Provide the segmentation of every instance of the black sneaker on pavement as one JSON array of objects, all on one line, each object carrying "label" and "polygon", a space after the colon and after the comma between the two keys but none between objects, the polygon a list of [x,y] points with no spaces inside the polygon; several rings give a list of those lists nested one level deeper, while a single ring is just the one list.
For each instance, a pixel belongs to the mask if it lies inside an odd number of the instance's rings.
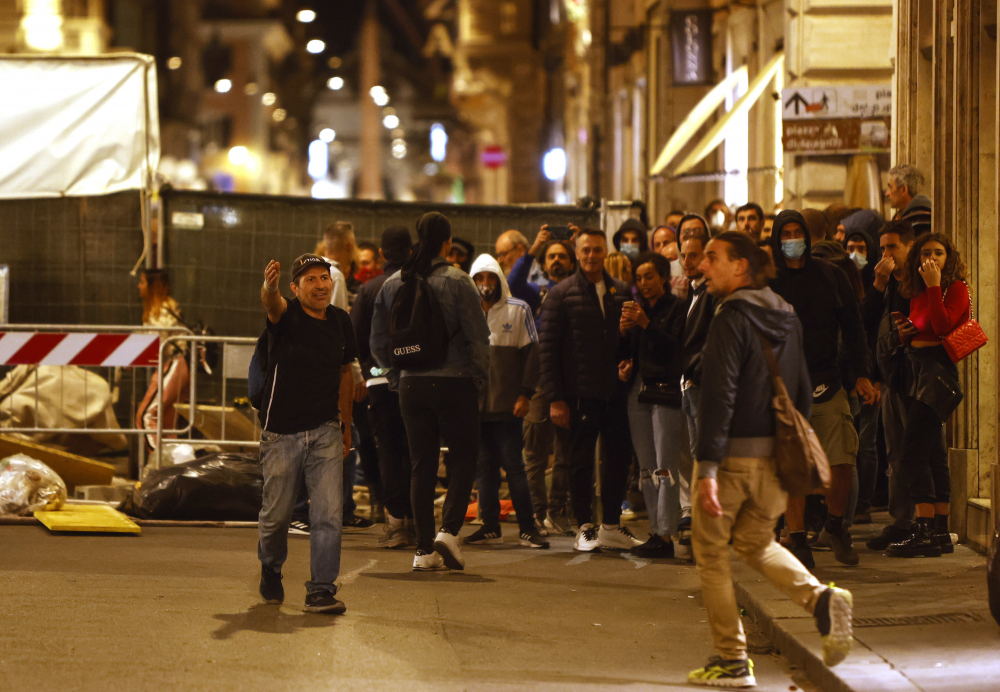
[{"label": "black sneaker on pavement", "polygon": [[550,547],[550,543],[541,536],[538,532],[533,530],[529,532],[520,532],[519,545],[540,549],[547,549]]},{"label": "black sneaker on pavement", "polygon": [[310,613],[342,614],[346,612],[346,607],[344,603],[338,600],[333,592],[327,591],[320,591],[306,595],[304,611]]},{"label": "black sneaker on pavement", "polygon": [[898,528],[894,525],[889,525],[884,528],[881,534],[871,539],[866,542],[866,547],[871,550],[882,551],[886,550],[892,544],[906,539],[910,533],[909,529]]},{"label": "black sneaker on pavement", "polygon": [[463,544],[475,545],[496,544],[502,543],[502,533],[500,527],[488,527],[483,524],[478,530],[462,539]]},{"label": "black sneaker on pavement", "polygon": [[639,557],[651,559],[674,558],[675,554],[674,543],[665,541],[660,535],[654,534],[650,534],[649,538],[645,543],[634,547],[628,552]]},{"label": "black sneaker on pavement", "polygon": [[260,594],[266,604],[279,605],[283,603],[284,597],[284,591],[282,583],[282,576],[280,571],[275,571],[268,567],[262,565],[261,572],[261,578],[259,588]]},{"label": "black sneaker on pavement", "polygon": [[691,542],[692,519],[689,517],[683,517],[679,520],[677,529],[679,540],[679,544],[683,546],[689,546]]},{"label": "black sneaker on pavement", "polygon": [[343,524],[343,528],[366,529],[371,528],[375,524],[370,520],[357,515],[352,515],[349,517],[344,517]]},{"label": "black sneaker on pavement", "polygon": [[831,530],[830,526],[825,527],[820,535],[820,542],[825,538],[827,543],[830,547],[834,554],[835,559],[843,564],[851,566],[859,564],[859,557],[857,552],[853,547],[852,539],[849,533],[841,524],[840,529]]},{"label": "black sneaker on pavement", "polygon": [[292,520],[289,525],[289,534],[294,535],[310,535],[310,526],[308,522],[299,520]]},{"label": "black sneaker on pavement", "polygon": [[806,532],[794,532],[790,534],[791,542],[786,548],[801,562],[806,569],[811,570],[815,568],[815,561],[805,533]]}]

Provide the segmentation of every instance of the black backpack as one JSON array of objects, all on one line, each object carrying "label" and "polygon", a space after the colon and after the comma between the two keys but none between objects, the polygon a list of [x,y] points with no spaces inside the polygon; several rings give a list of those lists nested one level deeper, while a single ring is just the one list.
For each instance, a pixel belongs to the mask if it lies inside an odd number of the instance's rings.
[{"label": "black backpack", "polygon": [[442,308],[426,277],[415,274],[408,278],[401,277],[401,284],[394,297],[389,313],[389,346],[391,367],[398,372],[402,370],[426,370],[440,367],[447,358],[449,336]]}]

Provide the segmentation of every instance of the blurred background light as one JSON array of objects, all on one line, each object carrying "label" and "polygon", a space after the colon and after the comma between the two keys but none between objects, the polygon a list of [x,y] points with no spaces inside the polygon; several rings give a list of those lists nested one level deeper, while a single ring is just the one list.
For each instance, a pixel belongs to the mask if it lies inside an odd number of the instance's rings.
[{"label": "blurred background light", "polygon": [[306,49],[309,53],[316,54],[322,53],[325,49],[326,45],[325,42],[319,39],[312,39],[306,44]]},{"label": "blurred background light", "polygon": [[245,164],[249,157],[249,153],[246,147],[242,146],[234,146],[229,151],[228,156],[230,163],[237,166],[241,166]]},{"label": "blurred background light", "polygon": [[259,87],[255,82],[250,82],[245,85],[244,90],[245,94],[252,96],[258,93]]},{"label": "blurred background light", "polygon": [[386,115],[383,120],[383,125],[388,129],[396,129],[399,125],[399,120],[398,116],[394,115]]},{"label": "blurred background light", "polygon": [[276,94],[268,92],[262,95],[262,104],[265,106],[273,106],[276,102]]},{"label": "blurred background light", "polygon": [[326,177],[329,166],[329,152],[327,143],[319,139],[313,141],[309,144],[308,151],[308,164],[307,171],[312,178],[317,180]]},{"label": "blurred background light", "polygon": [[173,70],[179,69],[182,65],[182,60],[179,56],[175,56],[168,59],[167,64],[168,69]]},{"label": "blurred background light", "polygon": [[283,122],[287,116],[287,112],[283,109],[279,108],[272,113],[272,117],[275,122]]},{"label": "blurred background light", "polygon": [[331,128],[323,128],[319,133],[319,139],[324,142],[328,143],[333,142],[336,136],[336,132]]},{"label": "blurred background light", "polygon": [[328,89],[336,91],[342,89],[344,85],[344,80],[341,76],[336,76],[329,79],[327,83]]},{"label": "blurred background light", "polygon": [[379,106],[386,106],[389,102],[389,97],[384,87],[376,85],[370,89],[370,94],[374,102]]},{"label": "blurred background light", "polygon": [[565,151],[561,148],[554,148],[547,152],[543,159],[543,172],[547,179],[551,181],[556,181],[561,179],[565,176],[567,169],[567,160]]},{"label": "blurred background light", "polygon": [[231,80],[227,79],[221,79],[215,82],[214,88],[216,92],[221,93],[227,93],[231,90],[232,84]]},{"label": "blurred background light", "polygon": [[296,14],[296,18],[298,22],[305,23],[309,23],[313,22],[316,18],[316,12],[310,9],[302,9]]},{"label": "blurred background light", "polygon": [[439,162],[444,161],[446,157],[447,149],[448,136],[443,125],[439,123],[434,123],[431,128],[430,132],[431,148],[431,156],[434,161]]}]

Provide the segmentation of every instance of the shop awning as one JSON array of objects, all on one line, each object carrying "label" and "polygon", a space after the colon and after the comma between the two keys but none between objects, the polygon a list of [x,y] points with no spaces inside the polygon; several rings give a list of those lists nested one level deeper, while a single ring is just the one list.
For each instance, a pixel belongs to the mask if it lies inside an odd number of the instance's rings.
[{"label": "shop awning", "polygon": [[748,71],[746,66],[742,66],[713,88],[695,107],[682,122],[671,136],[650,170],[650,176],[657,176],[669,165],[681,150],[723,102],[727,94],[746,76]]},{"label": "shop awning", "polygon": [[0,117],[0,198],[16,198],[101,195],[119,191],[149,189],[158,163],[160,148],[158,121],[155,60],[150,56],[133,53],[90,57],[0,56],[0,87],[6,96]]},{"label": "shop awning", "polygon": [[725,140],[727,128],[735,120],[746,115],[751,107],[755,104],[779,70],[783,69],[784,61],[783,53],[777,53],[758,74],[750,85],[747,91],[736,103],[731,110],[722,117],[717,122],[674,171],[674,175],[680,175],[687,172],[696,165]]}]

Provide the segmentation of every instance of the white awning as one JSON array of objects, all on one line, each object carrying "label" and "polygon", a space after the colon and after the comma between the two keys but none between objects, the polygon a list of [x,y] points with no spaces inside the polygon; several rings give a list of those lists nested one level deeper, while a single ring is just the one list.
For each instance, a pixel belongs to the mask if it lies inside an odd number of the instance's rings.
[{"label": "white awning", "polygon": [[736,118],[744,116],[760,97],[768,85],[784,64],[784,58],[783,53],[777,53],[758,74],[750,85],[746,93],[734,104],[733,108],[722,117],[679,165],[674,171],[674,175],[680,175],[690,170],[722,143],[726,136],[726,131],[728,127]]},{"label": "white awning", "polygon": [[150,190],[160,153],[155,62],[152,57],[133,53],[90,57],[36,56],[0,56],[0,92],[5,96],[0,115],[0,198],[16,198],[101,195],[123,190]]},{"label": "white awning", "polygon": [[650,170],[650,176],[657,176],[667,167],[698,130],[711,116],[725,99],[727,94],[731,91],[748,72],[747,66],[741,66],[712,89],[695,107],[686,117],[671,136],[667,143]]}]

